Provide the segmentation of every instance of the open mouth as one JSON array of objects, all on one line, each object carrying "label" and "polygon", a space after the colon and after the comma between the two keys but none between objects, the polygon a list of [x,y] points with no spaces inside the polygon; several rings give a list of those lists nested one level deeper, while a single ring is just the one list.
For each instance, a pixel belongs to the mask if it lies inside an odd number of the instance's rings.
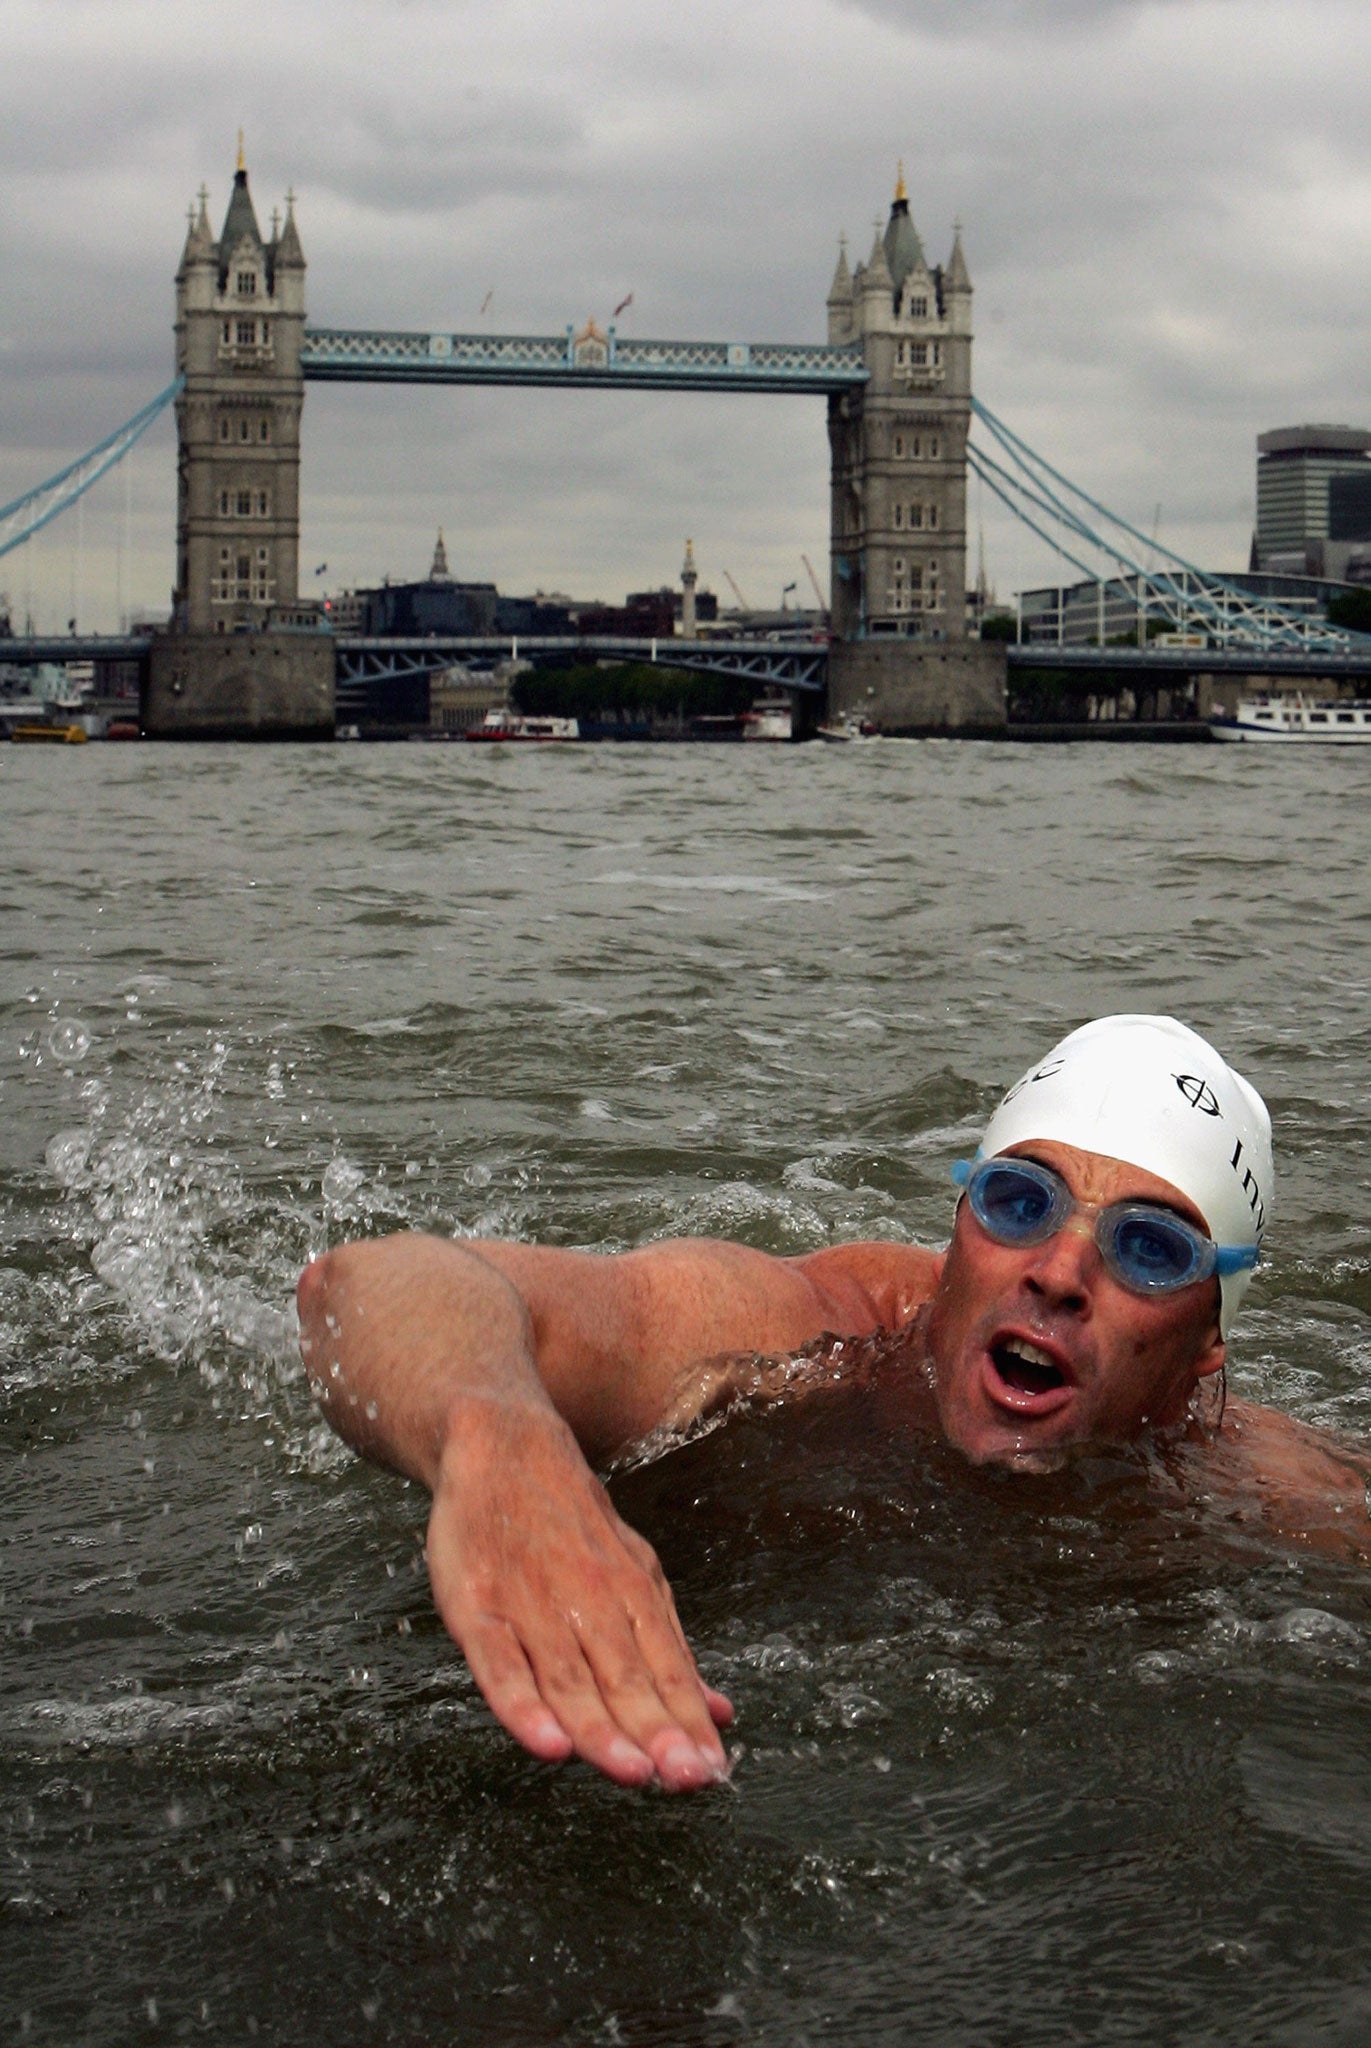
[{"label": "open mouth", "polygon": [[1047,1351],[1022,1337],[1006,1336],[989,1346],[989,1390],[995,1400],[1021,1414],[1043,1414],[1055,1412],[1070,1396],[1074,1386],[1058,1361]]}]

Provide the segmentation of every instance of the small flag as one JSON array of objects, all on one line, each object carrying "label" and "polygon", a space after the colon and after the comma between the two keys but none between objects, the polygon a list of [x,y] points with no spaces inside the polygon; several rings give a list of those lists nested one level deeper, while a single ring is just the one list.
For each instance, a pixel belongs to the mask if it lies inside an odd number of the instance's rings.
[{"label": "small flag", "polygon": [[791,582],[783,586],[783,595],[796,590],[797,586],[796,582]]},{"label": "small flag", "polygon": [[317,576],[323,575],[328,570],[328,564],[325,562],[317,566],[314,573]]},{"label": "small flag", "polygon": [[632,291],[615,307],[613,317],[616,318],[633,302],[633,294]]},{"label": "small flag", "polygon": [[480,315],[484,315],[488,309],[493,298],[493,288],[486,293],[479,310]]}]

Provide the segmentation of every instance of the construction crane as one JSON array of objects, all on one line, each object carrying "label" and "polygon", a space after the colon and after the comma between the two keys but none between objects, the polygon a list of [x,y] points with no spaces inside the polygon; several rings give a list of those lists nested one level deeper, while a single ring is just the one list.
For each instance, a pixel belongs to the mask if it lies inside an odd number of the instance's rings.
[{"label": "construction crane", "polygon": [[814,591],[820,612],[826,615],[829,608],[819,583],[814,569],[807,555],[802,552],[801,558]]},{"label": "construction crane", "polygon": [[753,608],[748,601],[730,572],[724,569],[723,574],[742,610],[750,612]]}]

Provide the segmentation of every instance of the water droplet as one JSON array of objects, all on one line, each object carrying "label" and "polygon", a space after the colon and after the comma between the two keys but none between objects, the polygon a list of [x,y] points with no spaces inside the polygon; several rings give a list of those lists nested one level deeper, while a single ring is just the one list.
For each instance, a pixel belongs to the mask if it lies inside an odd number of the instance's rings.
[{"label": "water droplet", "polygon": [[1351,1648],[1361,1645],[1361,1631],[1352,1623],[1330,1612],[1310,1607],[1298,1607],[1289,1610],[1269,1625],[1268,1633],[1277,1640],[1300,1644],[1316,1644],[1339,1645]]},{"label": "water droplet", "polygon": [[325,1203],[334,1205],[344,1203],[361,1188],[365,1180],[365,1174],[360,1167],[340,1155],[331,1161],[322,1176],[321,1191]]},{"label": "water droplet", "polygon": [[45,1158],[48,1169],[63,1186],[74,1186],[86,1170],[93,1141],[92,1132],[84,1130],[73,1129],[60,1132],[51,1139],[46,1147]]},{"label": "water droplet", "polygon": [[81,1020],[73,1018],[58,1021],[50,1029],[47,1036],[48,1049],[61,1065],[76,1066],[86,1057],[94,1041],[90,1030]]}]

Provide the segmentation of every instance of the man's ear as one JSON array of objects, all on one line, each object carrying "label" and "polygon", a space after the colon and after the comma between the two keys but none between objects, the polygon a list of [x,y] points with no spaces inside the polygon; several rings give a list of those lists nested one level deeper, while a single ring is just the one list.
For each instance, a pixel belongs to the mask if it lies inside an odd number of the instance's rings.
[{"label": "man's ear", "polygon": [[1226,1341],[1220,1336],[1215,1328],[1210,1339],[1201,1351],[1193,1367],[1197,1380],[1210,1376],[1222,1370],[1226,1362]]}]

